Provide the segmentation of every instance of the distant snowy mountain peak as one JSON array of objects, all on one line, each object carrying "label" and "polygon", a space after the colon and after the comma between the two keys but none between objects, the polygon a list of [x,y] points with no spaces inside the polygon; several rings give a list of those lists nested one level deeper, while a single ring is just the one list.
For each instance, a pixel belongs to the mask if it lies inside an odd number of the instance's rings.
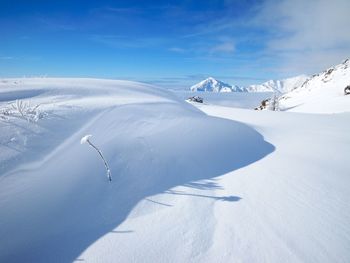
[{"label": "distant snowy mountain peak", "polygon": [[231,90],[231,85],[225,83],[215,79],[216,78],[210,77],[206,79],[198,83],[199,84],[194,85],[190,88],[193,92],[197,91],[210,92],[219,92],[224,91]]},{"label": "distant snowy mountain peak", "polygon": [[231,85],[218,80],[212,77],[206,79],[191,87],[190,90],[193,92],[253,92],[276,92],[282,94],[288,92],[297,87],[303,84],[309,77],[305,75],[298,76],[281,80],[270,80],[264,83],[255,85],[251,85],[247,87],[240,87],[235,85],[231,86]]},{"label": "distant snowy mountain peak", "polygon": [[308,75],[300,75],[298,76],[281,80],[270,80],[264,83],[257,85],[250,85],[250,86],[246,88],[248,92],[270,92],[285,93],[290,91],[295,88],[300,86],[301,85],[308,79]]},{"label": "distant snowy mountain peak", "polygon": [[237,86],[232,86],[228,84],[216,79],[212,77],[210,77],[193,86],[189,89],[193,92],[217,92],[215,93],[224,92],[240,92],[244,91],[244,89]]}]

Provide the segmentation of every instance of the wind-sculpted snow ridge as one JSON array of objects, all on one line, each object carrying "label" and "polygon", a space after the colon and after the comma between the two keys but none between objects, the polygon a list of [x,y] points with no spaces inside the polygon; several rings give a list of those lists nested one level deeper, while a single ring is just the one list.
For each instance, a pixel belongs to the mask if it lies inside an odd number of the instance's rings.
[{"label": "wind-sculpted snow ridge", "polygon": [[279,98],[279,106],[281,110],[287,110],[297,112],[320,113],[329,113],[346,112],[350,111],[350,96],[344,96],[344,90],[350,83],[350,60],[348,59],[342,63],[334,67],[328,69],[323,72],[313,76],[300,86]]},{"label": "wind-sculpted snow ridge", "polygon": [[[0,175],[24,162],[35,160],[46,155],[53,146],[58,146],[65,138],[84,125],[87,119],[91,118],[103,110],[119,105],[137,103],[174,102],[174,96],[166,91],[149,85],[126,81],[113,80],[48,78],[23,78],[21,79],[0,79],[0,148]],[[27,123],[28,116],[22,116],[17,109],[16,104],[31,105],[31,109],[38,107],[36,113],[29,116],[39,120],[34,123]],[[42,136],[46,136],[43,140]]]},{"label": "wind-sculpted snow ridge", "polygon": [[[41,104],[48,117],[32,123],[15,118],[3,121],[7,126],[0,126],[1,152],[1,162],[9,163],[8,168],[2,170],[0,178],[0,262],[69,262],[84,260],[79,257],[84,251],[88,252],[96,241],[109,234],[126,235],[132,233],[145,240],[144,230],[150,225],[159,224],[158,232],[151,235],[166,238],[153,245],[153,249],[164,247],[164,253],[152,259],[162,261],[161,257],[171,256],[171,239],[185,234],[178,228],[171,231],[173,225],[166,225],[144,216],[151,214],[174,215],[178,218],[189,216],[188,220],[190,233],[208,221],[203,221],[199,226],[197,219],[191,220],[192,215],[181,214],[183,204],[174,202],[186,194],[206,199],[203,205],[213,201],[238,202],[242,197],[232,195],[214,196],[181,192],[177,189],[184,186],[193,189],[220,189],[220,185],[215,182],[215,178],[253,163],[275,150],[257,131],[241,123],[208,116],[189,104],[178,100],[171,93],[145,84],[124,81],[85,79],[14,79],[1,81],[0,93],[6,93],[7,98],[14,99],[18,97],[36,104]],[[113,172],[113,182],[107,182],[103,165],[93,151],[86,150],[86,145],[80,145],[80,139],[87,134],[91,134]],[[118,261],[118,252],[123,246],[123,242],[112,243],[113,250],[103,256],[111,262]],[[124,222],[140,219],[142,228],[114,230]],[[210,243],[188,247],[194,253],[201,253]],[[151,198],[160,194],[168,196],[167,202],[173,200],[173,205]],[[137,243],[129,251],[141,251],[142,243]],[[16,134],[16,140],[11,142],[11,134]],[[12,101],[2,101],[1,107]],[[162,207],[171,208],[161,212]],[[2,149],[8,149],[5,154]]]}]

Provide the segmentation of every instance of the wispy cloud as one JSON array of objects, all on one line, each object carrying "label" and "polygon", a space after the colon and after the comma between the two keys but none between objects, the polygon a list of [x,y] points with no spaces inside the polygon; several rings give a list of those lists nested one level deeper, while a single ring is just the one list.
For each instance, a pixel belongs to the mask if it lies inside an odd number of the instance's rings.
[{"label": "wispy cloud", "polygon": [[210,50],[212,54],[213,53],[233,53],[235,50],[235,44],[231,41],[227,41],[229,42],[224,42],[216,45]]},{"label": "wispy cloud", "polygon": [[274,38],[269,43],[269,47],[274,50],[292,50],[321,49],[337,48],[350,45],[349,15],[350,5],[350,1],[346,0],[335,0],[331,1],[325,0],[311,0],[307,1],[301,0],[284,0],[280,1],[270,0],[266,2],[257,18],[257,22],[270,26],[273,30],[278,30]]},{"label": "wispy cloud", "polygon": [[38,21],[40,26],[48,30],[53,31],[73,31],[77,30],[77,26],[75,24],[74,26],[72,22],[66,21],[69,19],[66,17],[38,17],[37,20]]},{"label": "wispy cloud", "polygon": [[176,47],[172,47],[167,50],[177,53],[183,53],[187,51],[183,48]]},{"label": "wispy cloud", "polygon": [[11,56],[0,56],[0,60],[14,60],[15,58]]},{"label": "wispy cloud", "polygon": [[280,57],[282,64],[281,70],[294,72],[301,71],[316,72],[324,68],[337,63],[350,56],[350,38],[349,19],[350,1],[346,0],[310,0],[306,1],[302,0],[267,0],[262,4],[257,16],[254,19],[255,26],[267,29],[269,33],[269,39],[266,40],[266,50],[271,56]]},{"label": "wispy cloud", "polygon": [[139,8],[134,8],[126,7],[128,8],[112,7],[104,7],[102,8],[97,8],[92,11],[97,12],[101,12],[108,13],[108,12],[117,14],[118,15],[122,14],[123,15],[138,14],[143,12],[143,10]]},{"label": "wispy cloud", "polygon": [[[242,58],[246,53],[246,62],[260,61],[263,66],[260,70],[267,70],[281,76],[290,76],[303,73],[315,73],[337,63],[350,56],[350,36],[349,19],[350,1],[344,0],[264,0],[247,11],[243,16],[235,17],[227,15],[201,23],[196,24],[191,31],[181,37],[199,45],[194,44],[194,52],[209,53],[208,58],[228,54],[234,54]],[[219,40],[223,35],[234,40],[232,42]],[[215,39],[222,42],[215,44]],[[256,57],[247,54],[252,52]],[[243,50],[247,50],[245,54]]]},{"label": "wispy cloud", "polygon": [[118,48],[122,49],[129,48],[136,48],[134,49],[143,48],[148,48],[160,46],[164,46],[167,42],[167,39],[159,37],[143,37],[145,38],[137,37],[131,37],[120,35],[104,35],[94,34],[96,35],[91,35],[87,38],[92,41],[114,48]]},{"label": "wispy cloud", "polygon": [[[156,2],[152,5],[131,2],[123,4],[102,2],[66,10],[60,6],[57,10],[46,9],[42,12],[35,13],[35,4],[32,12],[11,20],[1,19],[6,22],[1,37],[21,46],[16,53],[15,62],[25,59],[30,60],[27,56],[50,56],[48,47],[70,58],[73,48],[79,49],[84,45],[80,52],[74,52],[75,57],[85,57],[92,52],[100,59],[110,59],[109,53],[123,57],[124,61],[132,61],[137,54],[141,62],[130,70],[144,72],[144,65],[150,65],[164,74],[171,72],[191,73],[205,72],[218,74],[225,79],[231,79],[230,72],[243,82],[253,81],[262,76],[269,78],[281,78],[302,73],[313,73],[340,62],[350,55],[350,34],[348,14],[350,7],[350,0],[231,0],[205,1],[199,7],[194,0],[188,0],[169,5]],[[4,52],[4,56],[0,57],[2,64],[13,59]],[[13,39],[14,35],[26,35],[27,39]],[[118,66],[122,62],[113,60],[108,64]],[[1,41],[0,46],[9,47],[6,41]],[[29,45],[39,47],[32,50],[26,49]],[[244,76],[250,74],[256,79]]]}]

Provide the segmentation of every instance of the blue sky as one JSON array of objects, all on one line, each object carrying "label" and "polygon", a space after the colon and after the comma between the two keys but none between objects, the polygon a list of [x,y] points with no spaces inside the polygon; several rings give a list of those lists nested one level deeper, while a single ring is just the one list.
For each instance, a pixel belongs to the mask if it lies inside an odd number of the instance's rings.
[{"label": "blue sky", "polygon": [[311,74],[338,63],[350,56],[350,33],[348,25],[348,10],[350,10],[350,1],[346,0],[223,0],[201,1],[188,0],[176,1],[54,1],[46,0],[16,1],[0,0],[0,77],[40,76],[45,75],[55,77],[91,77],[125,79],[147,82],[170,88],[187,87],[209,76],[213,76],[231,84],[244,85],[262,82],[269,79],[278,79],[304,73]]}]

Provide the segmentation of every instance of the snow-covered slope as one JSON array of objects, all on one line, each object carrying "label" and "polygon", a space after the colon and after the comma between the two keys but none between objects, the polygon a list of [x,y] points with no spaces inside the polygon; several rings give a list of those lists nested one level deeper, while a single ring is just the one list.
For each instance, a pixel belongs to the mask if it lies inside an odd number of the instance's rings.
[{"label": "snow-covered slope", "polygon": [[[210,105],[197,105],[205,112],[213,116],[222,117],[241,122],[253,127],[263,135],[265,139],[275,146],[276,150],[265,158],[251,165],[218,178],[222,191],[216,191],[221,194],[235,194],[243,199],[238,203],[216,202],[211,210],[216,221],[210,249],[205,255],[209,256],[203,262],[334,262],[341,263],[350,262],[350,198],[349,191],[350,181],[348,160],[350,153],[350,113],[326,115],[317,114],[304,114],[288,112],[256,111],[229,108]],[[215,251],[221,250],[220,257]]]},{"label": "snow-covered slope", "polygon": [[[20,79],[0,81],[0,151],[1,155],[0,188],[0,262],[212,262],[291,262],[344,263],[350,261],[350,181],[348,163],[350,136],[349,113],[328,115],[244,110],[197,103],[198,109],[163,90],[144,84],[123,81],[80,79]],[[92,134],[91,140],[103,153],[111,169],[112,182],[108,181],[103,163],[93,148],[79,142],[86,134]],[[26,109],[19,112],[21,101],[29,105]]]},{"label": "snow-covered slope", "polygon": [[[71,262],[75,261],[104,262],[176,262],[193,260],[195,254],[201,254],[210,247],[210,238],[215,227],[215,218],[205,215],[214,201],[232,202],[239,201],[239,197],[233,195],[201,196],[200,189],[211,191],[221,187],[214,181],[216,177],[243,167],[257,161],[273,151],[273,146],[265,141],[261,135],[247,125],[206,115],[186,102],[180,101],[170,93],[145,84],[123,81],[80,79],[12,79],[1,81],[0,93],[1,105],[0,148],[1,152],[0,195],[0,262]],[[108,182],[103,164],[94,149],[80,143],[80,139],[87,134],[92,134],[92,142],[101,149],[111,169],[112,182]],[[182,196],[205,198],[189,215],[191,205]],[[31,110],[19,110],[14,99],[21,99]],[[39,109],[39,117],[33,120],[30,113]],[[179,226],[176,221],[181,217],[183,224]],[[102,248],[97,241],[103,241]]]},{"label": "snow-covered slope", "polygon": [[300,86],[307,80],[308,76],[304,75],[299,75],[301,76],[298,76],[281,80],[270,80],[262,84],[255,85],[251,85],[247,87],[246,86],[246,91],[251,92],[272,92],[285,93],[290,91],[295,88]]},{"label": "snow-covered slope", "polygon": [[313,76],[309,79],[301,86],[282,96],[279,100],[279,106],[281,110],[286,110],[298,112],[323,113],[330,113],[350,111],[350,95],[344,96],[344,90],[346,86],[350,85],[350,60],[348,59],[342,63],[334,67],[330,68],[319,74]]},{"label": "snow-covered slope", "polygon": [[[173,100],[172,96],[164,90],[157,89],[149,85],[137,84],[133,82],[89,79],[33,78],[25,79],[6,79],[0,80],[0,113],[1,129],[0,174],[16,166],[23,161],[35,160],[39,154],[44,155],[50,148],[59,144],[68,136],[85,124],[86,120],[90,118],[99,112],[112,106],[136,103],[148,103]],[[29,108],[37,108],[36,112],[43,117],[37,122],[28,122],[26,116],[23,117],[17,109],[16,100],[23,102]],[[41,137],[50,134],[54,135],[46,137],[44,143]]]},{"label": "snow-covered slope", "polygon": [[215,79],[211,77],[210,77],[193,86],[189,89],[193,92],[217,92],[215,93],[222,92],[240,92],[244,91],[244,89],[237,86],[232,86],[221,81]]}]

